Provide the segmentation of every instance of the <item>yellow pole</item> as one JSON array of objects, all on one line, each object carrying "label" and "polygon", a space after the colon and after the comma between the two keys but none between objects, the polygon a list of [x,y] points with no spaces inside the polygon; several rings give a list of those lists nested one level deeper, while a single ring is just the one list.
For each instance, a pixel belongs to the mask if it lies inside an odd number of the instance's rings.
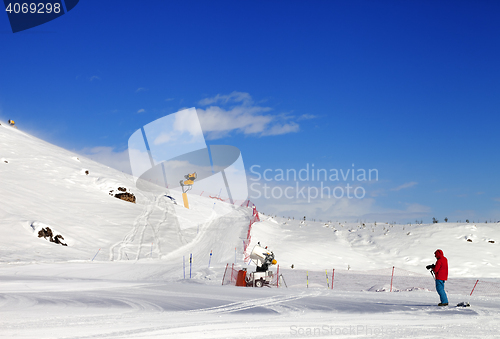
[{"label": "yellow pole", "polygon": [[189,209],[189,205],[187,195],[188,194],[184,193],[182,194],[184,205],[185,208]]}]

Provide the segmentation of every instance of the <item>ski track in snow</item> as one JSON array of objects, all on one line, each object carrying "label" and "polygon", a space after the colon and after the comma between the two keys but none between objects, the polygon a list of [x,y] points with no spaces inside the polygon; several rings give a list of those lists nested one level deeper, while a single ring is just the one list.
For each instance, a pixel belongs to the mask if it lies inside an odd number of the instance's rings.
[{"label": "ski track in snow", "polygon": [[[123,240],[117,243],[110,248],[110,259],[111,261],[115,260],[115,253],[117,251],[116,260],[130,259],[126,253],[136,248],[134,260],[139,260],[144,248],[149,249],[149,243],[145,245],[144,241],[145,233],[150,230],[155,244],[154,251],[160,258],[162,254],[161,243],[158,235],[162,227],[174,227],[175,222],[168,222],[169,216],[175,218],[173,209],[170,204],[166,202],[163,196],[158,197],[154,197],[152,202],[145,205],[142,212],[134,221],[131,230],[124,236]],[[151,220],[151,215],[156,209],[162,210],[162,217],[156,222]],[[133,243],[137,240],[138,243]]]},{"label": "ski track in snow", "polygon": [[320,295],[322,292],[316,292],[308,294],[302,293],[298,295],[286,296],[275,296],[267,298],[262,298],[239,302],[228,304],[226,305],[190,311],[189,313],[225,313],[236,312],[258,307],[269,308],[275,310],[272,306],[287,302],[304,298],[306,296],[311,296],[315,297]]}]

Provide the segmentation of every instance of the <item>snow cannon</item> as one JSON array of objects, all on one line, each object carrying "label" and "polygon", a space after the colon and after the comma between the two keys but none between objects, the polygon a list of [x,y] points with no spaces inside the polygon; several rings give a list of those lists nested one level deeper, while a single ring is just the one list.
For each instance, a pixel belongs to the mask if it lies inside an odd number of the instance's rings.
[{"label": "snow cannon", "polygon": [[180,179],[180,184],[182,188],[182,194],[184,205],[185,208],[189,209],[189,205],[187,196],[187,192],[192,189],[192,185],[194,184],[194,180],[198,177],[197,176],[196,172],[192,173],[191,173],[184,176],[186,180],[185,181],[181,180]]},{"label": "snow cannon", "polygon": [[252,259],[257,266],[257,267],[262,266],[265,264],[269,265],[272,264],[276,264],[276,260],[274,260],[274,254],[267,249],[262,247],[258,244],[259,245],[255,245],[250,255],[250,259]]},{"label": "snow cannon", "polygon": [[269,270],[269,266],[277,264],[277,262],[274,258],[274,253],[266,248],[261,247],[259,242],[253,249],[250,255],[250,259],[256,264],[256,271],[251,273],[246,276],[246,284],[249,288],[250,286],[257,287],[262,287],[271,283],[273,278],[273,272]]},{"label": "snow cannon", "polygon": [[190,189],[191,189],[195,179],[197,178],[197,176],[196,172],[192,173],[191,173],[184,176],[187,180],[183,181],[181,179],[180,183],[183,188],[183,192],[185,187],[186,187],[186,192]]}]

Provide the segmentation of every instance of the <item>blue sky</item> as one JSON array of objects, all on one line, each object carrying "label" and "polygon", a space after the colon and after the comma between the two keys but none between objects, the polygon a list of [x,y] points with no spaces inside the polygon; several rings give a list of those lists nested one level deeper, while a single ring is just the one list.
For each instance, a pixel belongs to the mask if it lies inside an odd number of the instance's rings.
[{"label": "blue sky", "polygon": [[[0,15],[0,116],[3,121],[14,119],[19,127],[59,146],[79,152],[122,169],[127,168],[127,141],[132,133],[145,124],[186,107],[196,107],[205,118],[202,123],[208,143],[233,145],[241,150],[246,168],[296,170],[314,165],[318,169],[378,169],[378,181],[349,183],[365,188],[366,195],[361,199],[255,199],[261,211],[286,216],[311,216],[325,220],[350,219],[407,222],[437,220],[500,220],[499,166],[500,50],[500,4],[492,1],[312,1],[183,2],[153,1],[81,1],[72,11],[53,21],[23,32],[12,34],[6,13]],[[297,182],[271,181],[268,185],[284,188]],[[320,186],[319,180],[299,183],[308,187]],[[331,186],[347,184],[342,181],[323,183]]]}]

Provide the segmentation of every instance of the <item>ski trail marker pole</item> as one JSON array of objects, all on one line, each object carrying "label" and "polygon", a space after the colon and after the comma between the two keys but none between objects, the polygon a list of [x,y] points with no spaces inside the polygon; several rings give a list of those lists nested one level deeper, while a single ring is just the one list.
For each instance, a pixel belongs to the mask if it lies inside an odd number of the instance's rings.
[{"label": "ski trail marker pole", "polygon": [[308,288],[308,271],[306,271],[306,288]]},{"label": "ski trail marker pole", "polygon": [[392,269],[391,281],[390,292],[392,292],[393,281],[394,271],[394,265]]},{"label": "ski trail marker pole", "polygon": [[334,278],[334,268],[332,271],[332,281],[331,286],[333,287],[331,287],[333,290]]},{"label": "ski trail marker pole", "polygon": [[326,285],[328,290],[329,285],[328,276],[327,269],[325,269],[326,278],[327,284]]},{"label": "ski trail marker pole", "polygon": [[277,288],[279,288],[279,264],[277,267],[277,279],[278,277],[277,282]]},{"label": "ski trail marker pole", "polygon": [[210,268],[211,261],[212,255],[212,251],[211,249],[210,255],[208,268]]},{"label": "ski trail marker pole", "polygon": [[101,250],[99,249],[95,255],[92,260],[93,261],[99,252]]}]

